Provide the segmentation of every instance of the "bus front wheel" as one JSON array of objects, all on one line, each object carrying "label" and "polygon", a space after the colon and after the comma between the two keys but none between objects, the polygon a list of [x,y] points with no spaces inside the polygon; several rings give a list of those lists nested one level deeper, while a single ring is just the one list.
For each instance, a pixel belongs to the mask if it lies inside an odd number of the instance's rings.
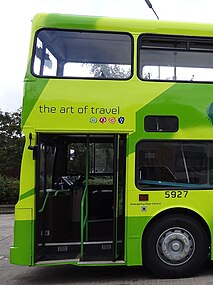
[{"label": "bus front wheel", "polygon": [[209,251],[209,243],[206,231],[200,222],[189,216],[182,214],[170,214],[154,222],[146,231],[144,235],[142,247],[143,247],[143,263],[156,275],[163,278],[169,278],[186,277],[191,276],[198,271],[207,259]]}]

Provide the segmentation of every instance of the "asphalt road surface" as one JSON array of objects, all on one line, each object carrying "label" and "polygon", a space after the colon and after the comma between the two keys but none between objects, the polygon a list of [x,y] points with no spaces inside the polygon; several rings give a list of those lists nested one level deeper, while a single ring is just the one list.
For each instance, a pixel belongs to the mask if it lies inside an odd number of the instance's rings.
[{"label": "asphalt road surface", "polygon": [[9,249],[13,242],[13,223],[14,215],[4,214],[0,216],[0,285],[31,285],[44,284],[48,285],[65,284],[99,284],[134,285],[138,284],[147,285],[168,285],[166,284],[175,285],[213,285],[213,263],[206,265],[195,277],[182,279],[158,279],[149,272],[149,271],[142,267],[85,267],[61,266],[37,267],[26,267],[11,265],[9,262]]}]

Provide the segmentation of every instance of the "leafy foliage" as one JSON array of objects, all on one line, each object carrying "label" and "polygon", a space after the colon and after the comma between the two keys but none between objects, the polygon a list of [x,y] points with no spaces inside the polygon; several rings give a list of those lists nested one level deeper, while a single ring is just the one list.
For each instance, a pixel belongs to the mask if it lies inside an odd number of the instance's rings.
[{"label": "leafy foliage", "polygon": [[13,113],[5,112],[0,111],[0,174],[9,176],[18,177],[19,175],[20,166],[23,148],[24,142],[24,137],[23,137],[20,125],[21,119],[21,109],[19,109]]},{"label": "leafy foliage", "polygon": [[125,67],[124,65],[112,64],[82,64],[84,65],[89,69],[90,73],[91,74],[96,78],[118,78],[122,79],[123,78],[127,78],[131,75],[131,71],[129,67]]},{"label": "leafy foliage", "polygon": [[24,142],[24,137],[23,137],[20,125],[21,119],[21,109],[19,109],[12,113],[0,111],[0,204],[14,204],[18,201],[19,185],[19,180],[18,180],[20,168]]},{"label": "leafy foliage", "polygon": [[6,205],[9,204],[16,204],[18,200],[19,186],[19,180],[15,178],[3,176],[0,175],[0,204]]}]

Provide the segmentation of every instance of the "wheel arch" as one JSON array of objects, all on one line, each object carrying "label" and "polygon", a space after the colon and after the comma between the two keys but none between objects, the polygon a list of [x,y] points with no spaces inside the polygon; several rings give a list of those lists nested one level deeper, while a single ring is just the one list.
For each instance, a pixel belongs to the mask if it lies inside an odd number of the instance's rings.
[{"label": "wheel arch", "polygon": [[[202,216],[190,209],[178,207],[177,208],[173,208],[167,209],[159,213],[152,218],[147,224],[143,232],[142,237],[142,260],[143,258],[143,240],[146,232],[149,230],[150,226],[158,220],[168,215],[175,214],[184,214],[193,218],[200,222],[200,223],[204,228],[207,234],[208,238],[209,245],[211,248],[211,233],[208,225]],[[210,256],[211,254],[211,249],[210,251]]]}]

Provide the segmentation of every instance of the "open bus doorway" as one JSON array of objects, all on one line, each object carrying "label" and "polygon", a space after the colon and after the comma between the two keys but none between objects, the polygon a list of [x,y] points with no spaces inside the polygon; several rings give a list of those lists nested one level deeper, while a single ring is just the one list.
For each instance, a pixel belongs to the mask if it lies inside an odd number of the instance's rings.
[{"label": "open bus doorway", "polygon": [[97,261],[106,260],[110,261],[123,260],[124,256],[124,205],[125,183],[126,139],[126,135],[61,135],[39,134],[38,137],[39,152],[37,156],[37,186],[36,203],[37,207],[36,216],[36,262],[43,262],[52,260],[77,259],[80,261]]}]

